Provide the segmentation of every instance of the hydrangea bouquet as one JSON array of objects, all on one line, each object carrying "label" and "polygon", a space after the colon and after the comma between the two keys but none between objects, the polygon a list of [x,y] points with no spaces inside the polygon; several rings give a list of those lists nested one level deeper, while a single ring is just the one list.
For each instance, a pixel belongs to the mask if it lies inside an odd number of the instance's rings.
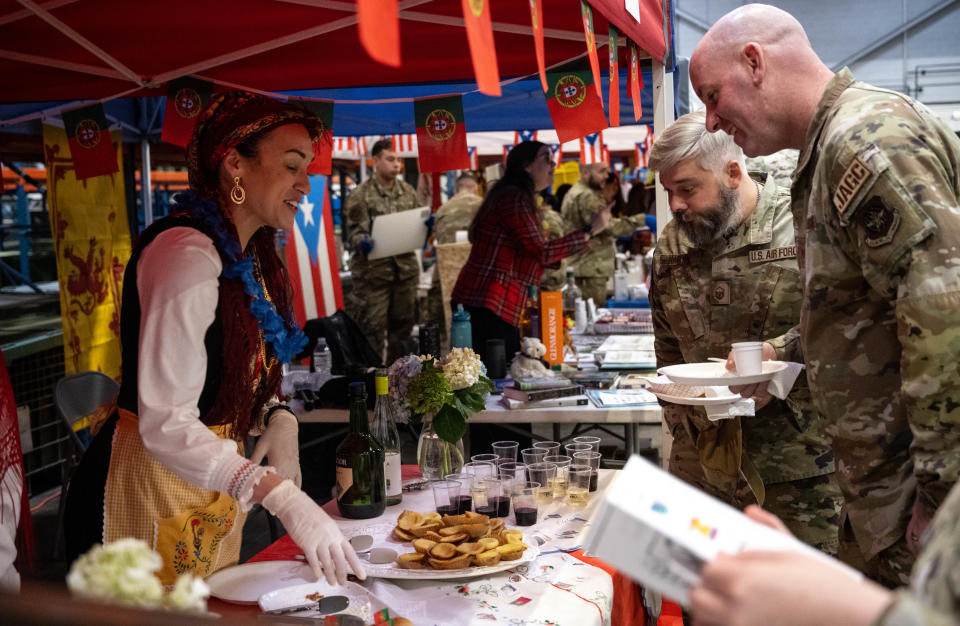
[{"label": "hydrangea bouquet", "polygon": [[483,410],[488,394],[494,390],[494,384],[485,374],[485,368],[478,355],[470,348],[453,348],[444,358],[435,358],[431,355],[422,356],[410,355],[397,359],[388,369],[390,394],[402,414],[407,409],[417,415],[424,416],[432,415],[432,427],[440,438],[455,445],[466,433],[466,423],[472,413]]},{"label": "hydrangea bouquet", "polygon": [[66,582],[71,592],[77,595],[124,605],[200,613],[206,613],[206,602],[210,592],[209,588],[203,580],[190,574],[181,574],[171,589],[166,592],[155,574],[162,566],[161,557],[142,540],[129,538],[115,541],[105,545],[98,544],[74,562],[67,576]]}]

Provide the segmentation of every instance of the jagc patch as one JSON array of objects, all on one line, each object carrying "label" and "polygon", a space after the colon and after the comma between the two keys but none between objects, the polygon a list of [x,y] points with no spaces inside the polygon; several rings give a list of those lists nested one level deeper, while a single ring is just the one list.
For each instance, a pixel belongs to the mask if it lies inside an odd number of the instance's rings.
[{"label": "jagc patch", "polygon": [[901,221],[901,217],[897,210],[889,206],[878,196],[873,196],[856,210],[855,220],[863,229],[865,237],[864,242],[871,247],[878,247],[890,243]]},{"label": "jagc patch", "polygon": [[839,212],[843,213],[844,211],[868,178],[872,175],[872,171],[858,158],[854,158],[852,162],[848,167],[841,178],[840,182],[833,194],[833,202]]}]

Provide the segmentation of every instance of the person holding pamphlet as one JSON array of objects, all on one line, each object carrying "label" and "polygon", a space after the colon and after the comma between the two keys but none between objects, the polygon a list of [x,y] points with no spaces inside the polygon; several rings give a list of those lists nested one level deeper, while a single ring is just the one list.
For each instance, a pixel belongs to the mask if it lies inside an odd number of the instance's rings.
[{"label": "person holding pamphlet", "polygon": [[[726,132],[710,133],[705,129],[703,113],[692,113],[680,118],[657,138],[650,152],[649,167],[657,172],[667,192],[674,219],[665,227],[655,249],[651,298],[657,366],[706,362],[710,357],[725,358],[732,343],[779,336],[799,320],[802,291],[797,268],[789,190],[779,187],[770,175],[754,179],[746,174],[743,153]],[[675,475],[736,508],[759,503],[777,514],[800,539],[828,553],[836,553],[841,493],[834,479],[833,457],[819,426],[819,417],[814,410],[803,376],[787,398],[758,404],[756,415],[710,421],[702,406],[663,402],[664,419],[674,438],[668,470]]]}]

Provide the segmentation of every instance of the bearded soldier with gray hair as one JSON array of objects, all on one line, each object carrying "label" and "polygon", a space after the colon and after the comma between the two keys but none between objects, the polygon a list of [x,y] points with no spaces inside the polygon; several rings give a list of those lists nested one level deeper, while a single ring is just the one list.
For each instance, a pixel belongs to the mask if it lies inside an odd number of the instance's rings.
[{"label": "bearded soldier with gray hair", "polygon": [[[650,153],[649,168],[659,173],[674,217],[661,234],[654,254],[651,299],[658,367],[707,361],[709,357],[726,357],[733,341],[760,341],[783,334],[798,322],[803,291],[798,271],[789,192],[765,172],[748,177],[743,154],[728,134],[706,132],[703,113],[691,113],[678,119],[658,137]],[[803,374],[785,401],[766,396],[757,402],[756,416],[709,421],[702,407],[662,402],[664,419],[673,436],[669,472],[737,508],[758,504],[778,515],[798,538],[830,554],[836,551],[841,493],[833,478],[834,458],[820,430],[820,417],[813,408]]]}]

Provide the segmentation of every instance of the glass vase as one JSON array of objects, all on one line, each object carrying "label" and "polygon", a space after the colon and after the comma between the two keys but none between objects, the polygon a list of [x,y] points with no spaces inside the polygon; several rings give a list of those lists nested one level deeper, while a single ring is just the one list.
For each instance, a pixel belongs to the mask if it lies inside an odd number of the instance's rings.
[{"label": "glass vase", "polygon": [[418,462],[423,478],[430,480],[441,480],[445,475],[459,472],[464,463],[464,449],[462,440],[458,440],[455,445],[439,437],[433,427],[433,414],[428,414],[423,417],[421,433],[418,442],[417,454]]}]

